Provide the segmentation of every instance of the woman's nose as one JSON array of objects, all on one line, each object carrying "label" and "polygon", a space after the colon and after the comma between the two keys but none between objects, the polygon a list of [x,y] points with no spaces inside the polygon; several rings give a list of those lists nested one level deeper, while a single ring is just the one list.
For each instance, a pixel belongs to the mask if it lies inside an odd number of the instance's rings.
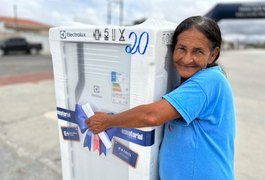
[{"label": "woman's nose", "polygon": [[182,59],[183,61],[183,63],[188,64],[192,63],[193,61],[193,57],[191,53],[185,53]]}]

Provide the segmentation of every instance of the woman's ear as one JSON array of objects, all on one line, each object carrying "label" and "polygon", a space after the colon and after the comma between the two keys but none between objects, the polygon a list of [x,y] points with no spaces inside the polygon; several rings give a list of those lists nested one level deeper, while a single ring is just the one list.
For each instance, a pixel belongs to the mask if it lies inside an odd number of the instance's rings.
[{"label": "woman's ear", "polygon": [[209,59],[208,64],[214,63],[213,62],[218,55],[220,51],[220,49],[221,48],[217,47],[211,52],[211,55]]}]

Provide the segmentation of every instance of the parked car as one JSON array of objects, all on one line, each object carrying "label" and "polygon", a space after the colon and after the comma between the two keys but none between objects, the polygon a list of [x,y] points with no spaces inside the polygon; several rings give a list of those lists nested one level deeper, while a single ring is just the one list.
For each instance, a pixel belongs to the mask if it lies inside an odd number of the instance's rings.
[{"label": "parked car", "polygon": [[23,52],[27,54],[34,53],[38,54],[42,49],[42,44],[40,43],[30,43],[24,38],[10,38],[0,41],[0,55],[6,55],[13,52]]}]

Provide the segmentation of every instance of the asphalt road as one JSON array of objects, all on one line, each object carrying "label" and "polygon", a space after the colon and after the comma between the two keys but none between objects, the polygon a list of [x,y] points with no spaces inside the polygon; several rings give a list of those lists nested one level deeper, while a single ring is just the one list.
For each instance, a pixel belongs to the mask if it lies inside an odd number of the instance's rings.
[{"label": "asphalt road", "polygon": [[0,56],[0,86],[4,85],[20,83],[27,82],[33,82],[31,83],[37,82],[48,79],[53,79],[52,66],[52,61],[50,56],[38,55],[13,54],[5,56]]},{"label": "asphalt road", "polygon": [[25,74],[31,74],[43,72],[52,72],[52,61],[50,56],[46,55],[34,55],[16,54],[13,54],[5,56],[0,56],[0,76],[11,76]]}]

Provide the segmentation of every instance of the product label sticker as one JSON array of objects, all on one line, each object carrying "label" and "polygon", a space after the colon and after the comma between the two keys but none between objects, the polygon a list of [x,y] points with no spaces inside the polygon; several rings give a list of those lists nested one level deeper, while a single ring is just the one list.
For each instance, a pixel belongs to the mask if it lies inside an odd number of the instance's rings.
[{"label": "product label sticker", "polygon": [[128,105],[129,103],[129,76],[124,73],[112,72],[111,73],[112,91],[112,103],[117,104],[124,105]]},{"label": "product label sticker", "polygon": [[64,140],[76,141],[80,141],[80,139],[78,131],[78,127],[68,127],[62,126],[61,129],[62,135]]},{"label": "product label sticker", "polygon": [[164,31],[166,32],[163,32],[162,40],[163,44],[168,45],[172,44],[172,39],[173,33],[168,31]]},{"label": "product label sticker", "polygon": [[75,112],[71,110],[66,109],[59,107],[57,107],[57,115],[58,119],[68,121],[66,122],[76,123],[75,118]]},{"label": "product label sticker", "polygon": [[136,168],[138,158],[138,154],[122,144],[115,140],[114,139],[113,151],[112,153],[119,158],[133,167]]}]

